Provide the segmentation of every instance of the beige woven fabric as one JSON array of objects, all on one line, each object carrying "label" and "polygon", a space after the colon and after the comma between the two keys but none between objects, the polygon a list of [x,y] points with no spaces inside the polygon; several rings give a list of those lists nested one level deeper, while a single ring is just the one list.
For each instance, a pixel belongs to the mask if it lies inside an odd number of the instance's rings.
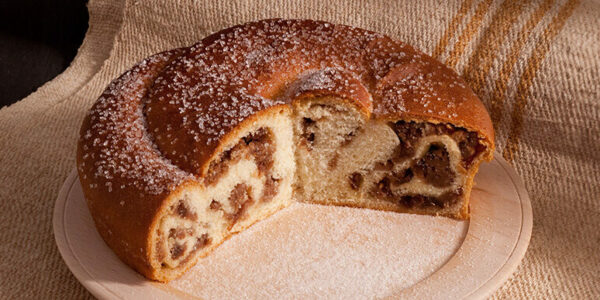
[{"label": "beige woven fabric", "polygon": [[89,3],[90,27],[76,59],[65,72],[22,101],[0,110],[0,268],[0,298],[84,298],[91,297],[71,274],[60,257],[52,234],[52,210],[60,186],[74,165],[78,128],[86,111],[110,81],[137,61],[153,53],[174,47],[188,45],[217,30],[247,21],[275,17],[320,19],[362,27],[384,33],[413,45],[454,67],[472,86],[490,110],[496,127],[498,149],[515,167],[524,180],[532,200],[534,224],[530,247],[523,262],[514,275],[493,297],[498,298],[600,298],[600,200],[600,3],[573,0],[520,2],[515,0],[407,1],[355,1],[351,2],[311,1],[179,1],[157,0],[120,2],[95,0]]}]

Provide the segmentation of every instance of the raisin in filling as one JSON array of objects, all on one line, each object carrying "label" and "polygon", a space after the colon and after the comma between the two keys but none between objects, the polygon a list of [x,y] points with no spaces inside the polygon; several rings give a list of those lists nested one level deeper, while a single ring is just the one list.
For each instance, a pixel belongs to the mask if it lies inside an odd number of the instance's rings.
[{"label": "raisin in filling", "polygon": [[363,175],[357,172],[351,174],[349,179],[350,181],[350,185],[353,190],[358,190],[362,185],[362,184],[364,181]]},{"label": "raisin in filling", "polygon": [[301,137],[302,143],[306,146],[308,150],[311,150],[315,140],[315,132],[314,134],[315,126],[315,121],[312,119],[304,117],[302,120],[302,130]]}]

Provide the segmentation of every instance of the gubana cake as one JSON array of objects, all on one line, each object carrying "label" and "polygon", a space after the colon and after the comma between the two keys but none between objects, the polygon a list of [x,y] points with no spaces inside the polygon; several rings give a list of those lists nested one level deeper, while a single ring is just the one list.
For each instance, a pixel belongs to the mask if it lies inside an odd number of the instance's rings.
[{"label": "gubana cake", "polygon": [[169,281],[179,276],[231,235],[272,214],[295,201],[445,216],[466,220],[469,215],[469,196],[480,162],[493,159],[494,130],[484,105],[457,74],[439,62],[405,44],[371,31],[318,21],[273,19],[249,23],[219,31],[191,47],[170,50],[146,58],[112,82],[95,103],[83,122],[77,153],[78,173],[89,208],[99,233],[120,259],[148,278],[160,281]]}]

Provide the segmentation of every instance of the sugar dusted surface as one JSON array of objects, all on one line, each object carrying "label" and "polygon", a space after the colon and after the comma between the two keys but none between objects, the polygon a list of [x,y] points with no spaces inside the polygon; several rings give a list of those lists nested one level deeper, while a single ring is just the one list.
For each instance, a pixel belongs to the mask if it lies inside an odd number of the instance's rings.
[{"label": "sugar dusted surface", "polygon": [[[149,195],[157,195],[173,189],[190,176],[175,166],[159,152],[146,131],[146,121],[142,112],[141,100],[146,94],[148,87],[156,76],[156,72],[160,71],[168,61],[179,54],[180,50],[172,50],[151,56],[136,65],[110,84],[88,113],[89,125],[80,137],[80,147],[83,153],[78,166],[85,182],[88,180],[86,173],[94,177],[89,185],[89,189],[101,189],[110,193],[115,190],[123,190],[128,189],[141,192]],[[121,205],[125,204],[122,199]]]},{"label": "sugar dusted surface", "polygon": [[242,298],[329,298],[346,299],[384,297],[394,291],[408,287],[426,278],[446,263],[459,248],[466,234],[469,222],[438,217],[392,213],[379,211],[296,203],[228,240],[179,279],[173,281],[168,285],[191,295],[209,299]]},{"label": "sugar dusted surface", "polygon": [[[266,108],[292,101],[290,97],[277,97],[283,89],[292,87],[292,93],[283,93],[295,97],[294,91],[310,90],[346,97],[361,102],[360,98],[368,98],[376,117],[395,117],[409,113],[435,116],[446,120],[457,117],[472,93],[458,76],[442,64],[404,44],[377,33],[347,26],[307,20],[264,20],[227,29],[213,35],[191,47],[162,71],[156,79],[147,99],[145,112],[148,122],[148,128],[161,152],[177,166],[191,173],[199,174],[216,147],[224,136],[248,117]],[[364,103],[366,107],[372,108],[370,103]]]},{"label": "sugar dusted surface", "polygon": [[[90,113],[91,120],[87,131],[82,133],[84,164],[78,168],[91,168],[95,178],[90,184],[90,188],[112,192],[129,184],[146,194],[157,195],[168,191],[184,180],[200,175],[202,168],[212,156],[226,134],[232,131],[244,120],[269,107],[287,103],[300,94],[314,92],[337,95],[355,100],[372,111],[375,117],[395,118],[406,113],[429,116],[450,120],[462,114],[473,114],[467,98],[474,95],[458,76],[442,64],[402,43],[380,34],[353,27],[309,20],[264,20],[223,30],[188,48],[175,50],[146,59],[113,82],[98,100]],[[117,183],[112,177],[122,178],[125,183]]]}]

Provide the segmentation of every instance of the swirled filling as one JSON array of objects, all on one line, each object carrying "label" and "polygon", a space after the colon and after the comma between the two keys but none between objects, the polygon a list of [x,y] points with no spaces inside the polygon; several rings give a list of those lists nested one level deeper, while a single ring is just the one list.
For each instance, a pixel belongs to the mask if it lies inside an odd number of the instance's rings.
[{"label": "swirled filling", "polygon": [[211,162],[201,185],[195,185],[191,188],[187,188],[174,197],[171,205],[161,219],[156,233],[155,256],[163,268],[173,269],[179,268],[219,244],[230,235],[247,227],[284,206],[292,200],[291,183],[295,166],[293,160],[285,159],[293,157],[291,120],[289,114],[282,110],[263,123],[254,124]]},{"label": "swirled filling", "polygon": [[391,121],[364,120],[359,112],[340,102],[325,98],[297,106],[296,124],[298,172],[297,189],[302,194],[301,199],[308,202],[369,207],[396,207],[432,213],[439,209],[456,212],[462,203],[467,176],[485,149],[476,133],[450,124],[405,120]]}]

